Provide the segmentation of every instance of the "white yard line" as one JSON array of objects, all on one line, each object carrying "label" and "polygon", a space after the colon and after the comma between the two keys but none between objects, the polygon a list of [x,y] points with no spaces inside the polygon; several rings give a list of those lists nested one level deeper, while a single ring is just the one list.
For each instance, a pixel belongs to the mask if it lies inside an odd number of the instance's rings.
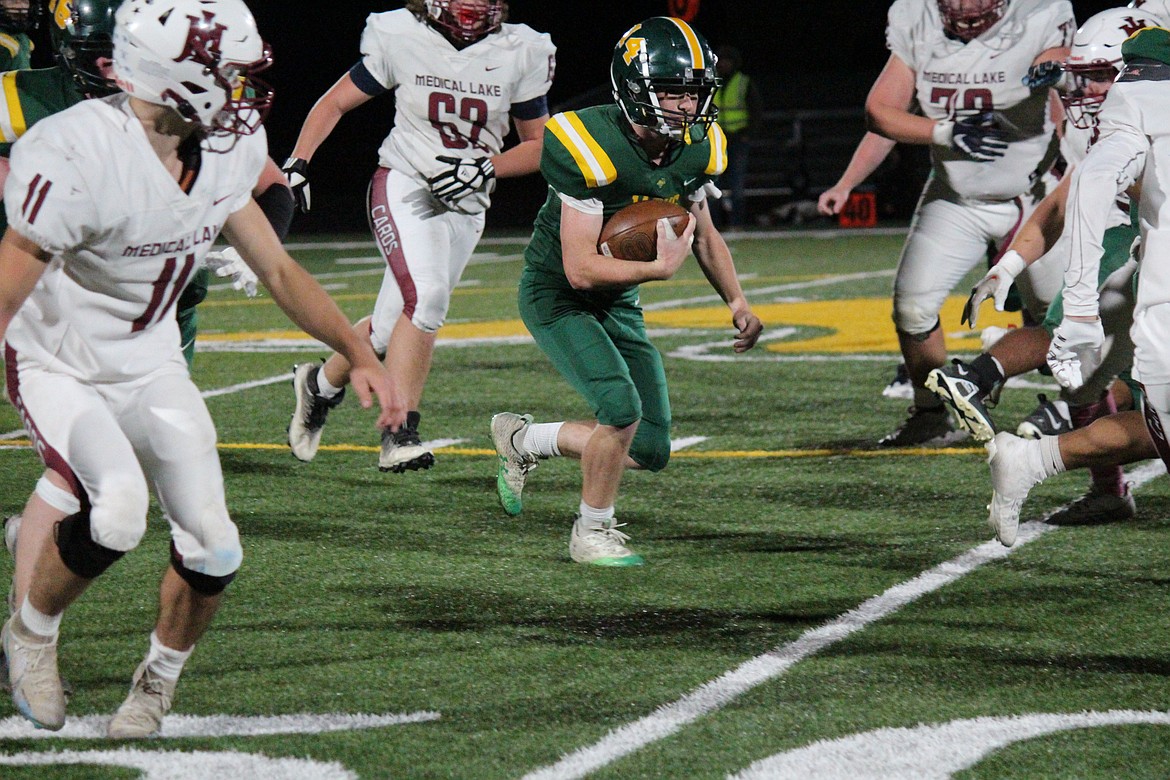
[{"label": "white yard line", "polygon": [[[837,275],[816,279],[755,288],[745,291],[753,297],[765,296],[789,291],[829,286],[847,282],[894,276],[894,269],[879,271]],[[642,306],[643,310],[650,311],[708,303],[718,303],[722,301],[718,293],[687,298],[662,301]]]},{"label": "white yard line", "polygon": [[[600,741],[567,754],[555,764],[537,769],[524,776],[526,780],[560,780],[583,777],[676,732],[702,717],[717,711],[748,691],[783,674],[794,665],[905,607],[919,598],[954,582],[987,563],[1002,559],[1044,534],[1059,529],[1038,520],[1021,523],[1015,546],[1008,548],[995,541],[986,542],[909,580],[892,587],[824,625],[806,632],[795,640],[747,661],[736,668],[686,694],[675,702],[661,706],[650,715],[609,732]],[[1135,489],[1165,472],[1163,464],[1159,461],[1140,466],[1126,475]]]}]

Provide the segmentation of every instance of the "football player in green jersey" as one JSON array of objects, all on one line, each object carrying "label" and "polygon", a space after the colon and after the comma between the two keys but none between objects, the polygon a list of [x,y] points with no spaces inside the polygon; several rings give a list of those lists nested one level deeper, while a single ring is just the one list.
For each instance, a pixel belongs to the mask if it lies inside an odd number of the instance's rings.
[{"label": "football player in green jersey", "polygon": [[[557,114],[547,124],[540,168],[549,185],[549,196],[538,215],[519,284],[519,312],[535,340],[563,376],[591,405],[596,419],[534,424],[531,416],[504,412],[492,418],[492,436],[500,461],[497,484],[500,501],[508,515],[520,514],[523,483],[538,459],[560,455],[581,458],[582,498],[570,539],[570,557],[577,562],[609,566],[640,565],[644,559],[624,545],[628,538],[615,520],[614,505],[624,468],[664,469],[670,456],[670,407],[662,358],[648,339],[638,298],[639,283],[672,278],[692,249],[704,273],[729,308],[736,333],[735,352],[753,348],[763,329],[739,285],[730,251],[712,221],[708,197],[719,195],[713,181],[727,165],[725,136],[714,120],[715,59],[705,39],[684,21],[657,16],[631,28],[617,43],[610,68],[615,104]],[[604,220],[632,202],[656,197],[686,206],[692,215],[681,235],[675,236],[663,219],[658,225],[657,258],[650,262],[627,261],[598,254],[598,239]]]},{"label": "football player in green jersey", "polygon": [[[114,13],[123,0],[49,0],[49,33],[55,51],[56,66],[0,73],[0,193],[6,173],[10,145],[38,121],[89,98],[98,98],[119,92],[111,74]],[[79,500],[71,491],[66,480],[51,470],[45,471],[21,513],[8,518],[5,523],[5,542],[17,561],[8,604],[20,604],[30,581],[37,550],[58,521],[79,511]],[[252,193],[282,241],[287,234],[293,215],[294,201],[286,180],[276,163],[269,159]],[[189,365],[193,362],[196,327],[196,306],[206,296],[209,274],[206,266],[195,273],[175,305],[184,354]],[[215,262],[217,275],[230,277],[238,290],[250,286],[249,295],[255,294],[255,278],[231,248],[208,255],[209,266]],[[4,210],[0,208],[0,232],[8,225]]]},{"label": "football player in green jersey", "polygon": [[30,68],[33,45],[29,33],[36,29],[39,16],[37,9],[33,4],[34,0],[0,0],[0,71],[5,71]]}]

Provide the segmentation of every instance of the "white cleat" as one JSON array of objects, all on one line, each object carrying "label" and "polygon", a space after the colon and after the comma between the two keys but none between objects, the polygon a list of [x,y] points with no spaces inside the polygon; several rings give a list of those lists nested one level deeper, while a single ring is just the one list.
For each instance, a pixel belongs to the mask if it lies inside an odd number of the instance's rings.
[{"label": "white cleat", "polygon": [[537,467],[538,461],[536,456],[515,446],[515,436],[522,433],[533,420],[532,415],[519,415],[508,412],[500,412],[491,418],[491,434],[499,462],[497,477],[497,493],[501,504],[507,514],[511,516],[519,515],[522,510],[522,493],[528,473]]},{"label": "white cleat", "polygon": [[57,668],[57,650],[56,641],[34,634],[26,628],[17,613],[11,616],[0,631],[0,642],[3,648],[13,701],[19,712],[38,728],[56,731],[61,729],[65,722],[66,699]]},{"label": "white cleat", "polygon": [[579,517],[573,526],[570,541],[570,557],[574,562],[611,567],[639,566],[645,562],[643,558],[626,547],[624,543],[629,540],[629,536],[617,530],[622,524],[618,524],[611,520],[609,524],[586,526]]},{"label": "white cleat", "polygon": [[321,363],[304,363],[294,366],[293,383],[295,398],[295,407],[288,428],[288,439],[291,451],[297,459],[306,462],[311,461],[315,456],[319,446],[323,428],[329,411],[341,403],[345,394],[344,389],[331,399],[326,399],[317,395],[317,384],[316,379],[321,367]]},{"label": "white cleat", "polygon": [[108,724],[107,732],[110,739],[138,739],[158,735],[164,718],[171,708],[178,681],[165,680],[151,671],[144,660],[134,674],[129,694]]},{"label": "white cleat", "polygon": [[1016,540],[1021,509],[1032,487],[1041,482],[1045,477],[1042,467],[1033,463],[1028,448],[1040,446],[1032,440],[1026,440],[1002,431],[986,444],[993,486],[993,494],[989,509],[988,523],[1002,544],[1011,547]]}]

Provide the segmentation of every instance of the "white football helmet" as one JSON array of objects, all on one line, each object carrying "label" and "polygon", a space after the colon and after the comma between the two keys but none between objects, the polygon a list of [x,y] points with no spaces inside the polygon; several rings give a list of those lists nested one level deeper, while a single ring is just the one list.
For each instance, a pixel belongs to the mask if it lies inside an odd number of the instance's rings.
[{"label": "white football helmet", "polygon": [[1089,18],[1077,31],[1064,67],[1071,81],[1070,88],[1062,97],[1069,122],[1080,129],[1090,129],[1096,124],[1097,116],[1109,88],[1117,76],[1122,58],[1122,45],[1129,36],[1141,29],[1160,24],[1155,16],[1137,8],[1122,7],[1107,9]]},{"label": "white football helmet", "polygon": [[1166,26],[1170,25],[1170,1],[1166,0],[1132,0],[1127,7],[1139,10],[1148,17],[1156,17],[1158,26]]},{"label": "white football helmet", "polygon": [[209,134],[249,135],[256,130],[268,112],[272,97],[272,88],[252,75],[271,65],[271,50],[260,37],[254,18],[243,0],[125,0],[116,12],[113,39],[113,68],[118,85],[127,93],[148,102],[175,108],[187,121],[199,123]]}]

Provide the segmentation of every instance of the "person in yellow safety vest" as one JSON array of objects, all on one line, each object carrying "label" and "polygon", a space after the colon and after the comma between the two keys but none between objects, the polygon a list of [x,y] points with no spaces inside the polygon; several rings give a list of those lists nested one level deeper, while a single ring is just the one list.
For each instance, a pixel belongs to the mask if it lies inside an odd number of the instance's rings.
[{"label": "person in yellow safety vest", "polygon": [[735,229],[743,226],[746,212],[744,195],[750,148],[750,138],[759,124],[762,114],[760,99],[755,83],[741,69],[743,61],[741,52],[735,46],[723,45],[716,50],[717,61],[716,68],[722,83],[714,98],[718,111],[718,122],[727,137],[729,162],[727,169],[718,181],[723,191],[722,209],[713,210],[713,216],[721,216],[720,227]]}]

